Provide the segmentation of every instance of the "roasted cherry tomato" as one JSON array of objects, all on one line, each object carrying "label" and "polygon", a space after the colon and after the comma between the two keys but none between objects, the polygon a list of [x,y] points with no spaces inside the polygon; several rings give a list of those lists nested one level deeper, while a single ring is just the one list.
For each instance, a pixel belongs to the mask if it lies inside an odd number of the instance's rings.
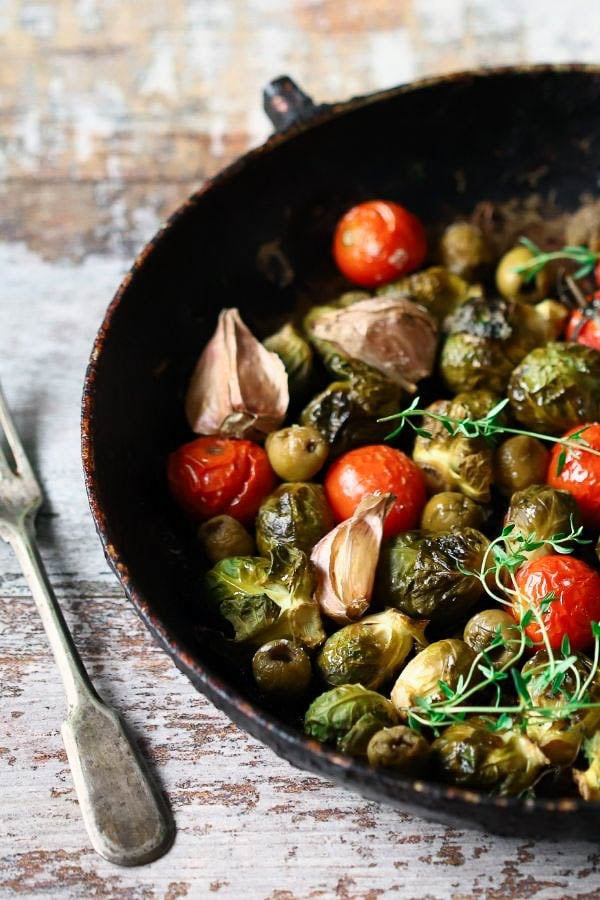
[{"label": "roasted cherry tomato", "polygon": [[[551,455],[547,476],[547,481],[552,487],[569,491],[575,498],[581,511],[583,521],[586,526],[596,529],[600,528],[600,456],[587,452],[585,448],[577,449],[564,447],[557,443]],[[595,450],[600,451],[600,423],[590,423],[581,431],[582,425],[567,432],[564,436],[566,438],[578,432],[583,440]]]},{"label": "roasted cherry tomato", "polygon": [[566,340],[579,343],[600,350],[600,290],[594,292],[590,300],[589,306],[584,310],[577,310],[573,311],[568,321],[565,336]]},{"label": "roasted cherry tomato", "polygon": [[410,458],[400,451],[386,445],[373,445],[354,449],[339,457],[328,470],[324,484],[327,497],[337,522],[350,518],[363,496],[374,493],[392,493],[396,499],[387,516],[384,526],[384,536],[389,537],[417,526],[426,500],[425,482],[421,471]]},{"label": "roasted cherry tomato", "polygon": [[221,514],[226,514],[244,522],[251,520],[256,514],[262,501],[273,489],[276,483],[276,478],[263,448],[251,441],[216,437],[202,437],[184,445],[170,455],[168,463],[168,478],[171,490],[178,503],[196,520],[208,519]]},{"label": "roasted cherry tomato", "polygon": [[[551,554],[525,564],[516,574],[519,596],[515,603],[514,615],[518,619],[529,609],[535,609],[540,612],[553,649],[559,649],[564,635],[568,637],[572,650],[583,650],[594,641],[590,623],[600,621],[600,574],[585,563],[570,556]],[[536,645],[542,644],[542,633],[538,622],[534,618],[526,628],[526,633]],[[548,603],[545,612],[541,608],[543,599],[553,593],[554,599]]]},{"label": "roasted cherry tomato", "polygon": [[421,265],[426,255],[426,238],[423,226],[419,219],[403,207],[391,201],[375,200],[359,204],[348,211],[338,222],[334,237],[333,252],[338,268],[350,280],[362,286],[371,287],[390,281],[412,271]]}]

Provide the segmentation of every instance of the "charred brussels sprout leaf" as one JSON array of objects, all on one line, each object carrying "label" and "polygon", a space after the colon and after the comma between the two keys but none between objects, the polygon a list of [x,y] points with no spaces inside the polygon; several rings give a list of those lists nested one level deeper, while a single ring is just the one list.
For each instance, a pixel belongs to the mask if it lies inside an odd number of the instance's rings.
[{"label": "charred brussels sprout leaf", "polygon": [[282,484],[264,501],[259,510],[256,522],[256,541],[259,552],[266,556],[278,547],[293,546],[307,553],[333,526],[333,518],[322,486],[312,483],[293,482]]},{"label": "charred brussels sprout leaf", "polygon": [[468,297],[470,288],[469,284],[462,278],[442,266],[435,266],[412,274],[399,280],[386,285],[377,290],[377,294],[393,294],[411,299],[425,308],[440,322]]},{"label": "charred brussels sprout leaf", "polygon": [[369,742],[367,749],[368,762],[374,767],[379,768],[391,769],[406,775],[417,775],[421,773],[427,764],[430,752],[430,747],[426,739],[413,729],[403,725],[399,725],[389,728],[385,728],[375,733]]},{"label": "charred brussels sprout leaf", "polygon": [[452,624],[458,621],[480,598],[482,591],[481,581],[474,575],[465,572],[479,572],[488,544],[486,537],[475,529],[466,528],[461,531],[431,533],[415,531],[400,534],[385,543],[382,548],[376,587],[376,597],[382,604],[393,607],[410,616],[429,619],[435,626]]},{"label": "charred brussels sprout leaf", "polygon": [[[489,502],[493,473],[493,451],[489,443],[482,437],[469,438],[462,434],[452,435],[441,422],[425,416],[422,427],[431,437],[420,434],[416,438],[413,453],[413,459],[423,471],[429,490],[434,492],[458,490],[476,502]],[[452,401],[442,400],[434,402],[427,410],[438,415],[446,415],[456,420],[468,417],[474,419],[484,417],[498,402],[499,398],[489,391],[480,390],[458,394]]]},{"label": "charred brussels sprout leaf", "polygon": [[501,342],[467,333],[455,333],[448,336],[443,345],[440,361],[440,373],[447,387],[455,393],[464,390],[470,391],[482,388],[487,388],[499,394],[504,392],[514,365]]},{"label": "charred brussels sprout leaf", "polygon": [[569,492],[560,490],[542,484],[531,486],[513,494],[505,519],[505,524],[515,526],[505,539],[507,549],[512,553],[522,553],[525,560],[535,559],[553,552],[553,548],[547,544],[528,550],[523,550],[521,538],[535,537],[535,542],[541,542],[561,534],[566,535],[581,525],[581,518],[577,502]]},{"label": "charred brussels sprout leaf", "polygon": [[313,366],[313,352],[311,346],[292,324],[287,323],[277,332],[265,339],[263,343],[266,349],[277,354],[283,363],[288,376],[289,393],[296,394],[304,392],[309,385]]},{"label": "charred brussels sprout leaf", "polygon": [[306,734],[321,741],[333,744],[338,750],[357,756],[366,756],[368,743],[373,735],[384,727],[397,724],[397,716],[391,702],[381,695],[358,684],[339,686],[317,697],[307,711],[304,724]]},{"label": "charred brussels sprout leaf", "polygon": [[489,790],[504,796],[518,795],[534,784],[542,769],[549,762],[541,750],[527,737],[518,731],[492,732],[482,723],[468,721],[449,726],[432,744],[432,754],[435,765],[444,779],[458,785]]},{"label": "charred brussels sprout leaf", "polygon": [[449,690],[456,690],[460,678],[466,679],[475,659],[475,652],[463,641],[456,638],[441,640],[431,644],[419,653],[407,664],[398,677],[391,694],[391,700],[400,718],[406,720],[411,709],[415,707],[419,698],[426,699],[432,703],[446,699],[446,694],[440,685],[441,681]]},{"label": "charred brussels sprout leaf", "polygon": [[233,631],[233,640],[256,646],[280,638],[293,640],[310,648],[318,646],[325,639],[318,607],[312,598],[312,584],[307,557],[298,549],[283,547],[275,550],[268,559],[260,557],[240,557],[224,559],[215,565],[205,576],[206,593],[210,607],[219,619]]},{"label": "charred brussels sprout leaf", "polygon": [[376,689],[396,675],[416,642],[422,646],[425,642],[423,632],[426,623],[413,620],[393,609],[361,619],[358,623],[348,625],[330,636],[322,648],[317,659],[317,667],[324,681],[333,686],[345,684],[358,683],[369,689]]},{"label": "charred brussels sprout leaf", "polygon": [[600,415],[600,352],[580,344],[566,343],[551,343],[530,352],[512,374],[508,389],[513,414],[520,423],[539,432],[553,434],[561,433],[583,422],[595,421]]}]

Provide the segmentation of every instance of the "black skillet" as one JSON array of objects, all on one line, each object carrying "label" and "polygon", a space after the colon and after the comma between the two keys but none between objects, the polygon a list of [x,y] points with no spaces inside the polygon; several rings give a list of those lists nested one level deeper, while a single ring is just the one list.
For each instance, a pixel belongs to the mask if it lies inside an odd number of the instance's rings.
[{"label": "black skillet", "polygon": [[600,804],[565,799],[505,800],[427,781],[416,782],[382,774],[304,737],[293,718],[287,721],[265,708],[251,692],[238,661],[207,641],[201,629],[198,554],[189,528],[167,494],[164,463],[169,452],[190,437],[183,415],[183,392],[191,369],[223,306],[237,306],[249,326],[263,337],[295,303],[299,293],[310,300],[332,295],[338,287],[330,253],[331,230],[340,213],[359,200],[380,196],[400,201],[430,224],[468,214],[481,199],[498,203],[529,195],[533,177],[536,191],[562,210],[576,209],[583,194],[597,191],[600,157],[600,68],[579,66],[544,66],[460,74],[424,81],[329,106],[316,106],[287,78],[276,79],[265,90],[265,108],[278,133],[226,169],[185,202],[138,257],[110,305],[95,342],[85,380],[82,422],[83,463],[92,512],[107,558],[147,627],[193,684],[243,728],[297,766],[324,775],[364,795],[437,819],[465,825],[473,822],[506,834],[529,833],[593,837],[600,822]]}]

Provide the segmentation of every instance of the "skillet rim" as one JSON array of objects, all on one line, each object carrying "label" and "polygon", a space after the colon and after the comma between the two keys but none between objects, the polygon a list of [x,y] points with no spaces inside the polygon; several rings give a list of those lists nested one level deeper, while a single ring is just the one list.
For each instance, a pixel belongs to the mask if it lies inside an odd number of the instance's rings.
[{"label": "skillet rim", "polygon": [[[315,108],[314,114],[272,134],[263,144],[253,148],[210,177],[173,212],[137,256],[122,280],[106,311],[95,338],[85,374],[81,407],[81,451],[85,485],[93,520],[108,564],[116,575],[135,610],[159,645],[166,651],[180,671],[212,702],[238,725],[291,764],[309,770],[384,803],[422,808],[422,815],[443,819],[443,803],[448,802],[447,814],[461,817],[461,805],[521,814],[531,820],[540,813],[562,813],[566,823],[579,813],[600,813],[600,801],[585,801],[580,798],[504,798],[428,780],[415,780],[385,773],[305,736],[273,715],[250,702],[208,666],[189,654],[164,625],[132,581],[128,568],[111,538],[111,530],[98,495],[96,482],[94,432],[96,378],[100,361],[113,316],[134,278],[174,224],[211,188],[233,177],[274,148],[334,118],[351,113],[356,109],[393,97],[447,83],[464,82],[502,76],[549,74],[581,74],[600,75],[600,64],[582,63],[535,64],[469,69],[425,78]],[[465,828],[473,823],[463,821]]]}]

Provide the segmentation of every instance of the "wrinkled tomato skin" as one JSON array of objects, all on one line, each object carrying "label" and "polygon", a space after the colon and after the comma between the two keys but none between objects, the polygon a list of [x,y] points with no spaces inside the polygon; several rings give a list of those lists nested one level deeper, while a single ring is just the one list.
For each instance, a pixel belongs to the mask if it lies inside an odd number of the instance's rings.
[{"label": "wrinkled tomato skin", "polygon": [[[572,650],[585,650],[594,641],[590,623],[600,621],[600,574],[585,563],[570,556],[551,554],[525,564],[515,575],[520,596],[513,609],[517,620],[529,607],[538,608],[543,598],[550,592],[554,592],[556,598],[542,616],[553,649],[560,649],[563,636],[567,634]],[[526,633],[537,646],[542,643],[542,635],[538,623],[534,620],[526,627]]]},{"label": "wrinkled tomato skin", "polygon": [[[570,492],[578,503],[584,524],[589,528],[600,529],[600,457],[580,449],[564,448],[558,443],[552,451],[546,480],[552,487]],[[600,423],[590,423],[580,435],[592,447],[600,451]],[[564,449],[566,457],[559,474],[560,453]],[[562,436],[566,438],[580,430],[582,426],[578,426]]]},{"label": "wrinkled tomato skin", "polygon": [[364,287],[373,287],[394,280],[416,269],[423,263],[427,249],[425,231],[419,219],[403,207],[391,201],[373,200],[359,204],[348,211],[339,221],[336,227],[333,244],[333,255],[339,269],[349,280]]},{"label": "wrinkled tomato skin", "polygon": [[249,440],[211,437],[201,437],[184,445],[170,455],[168,462],[168,480],[172,494],[181,507],[196,521],[201,521],[217,515],[226,514],[246,523],[254,518],[262,501],[275,487],[276,477],[270,466],[266,452],[257,444]]},{"label": "wrinkled tomato skin", "polygon": [[326,494],[335,518],[339,522],[350,517],[363,497],[368,494],[392,493],[396,499],[385,520],[383,534],[386,539],[417,526],[426,500],[426,490],[422,473],[413,461],[402,452],[387,445],[371,445],[352,450],[338,458],[328,470],[324,484]]},{"label": "wrinkled tomato skin", "polygon": [[600,351],[600,318],[596,318],[588,319],[578,332],[577,331],[583,318],[582,312],[576,309],[570,316],[564,338],[568,341],[574,341],[578,343]]}]

